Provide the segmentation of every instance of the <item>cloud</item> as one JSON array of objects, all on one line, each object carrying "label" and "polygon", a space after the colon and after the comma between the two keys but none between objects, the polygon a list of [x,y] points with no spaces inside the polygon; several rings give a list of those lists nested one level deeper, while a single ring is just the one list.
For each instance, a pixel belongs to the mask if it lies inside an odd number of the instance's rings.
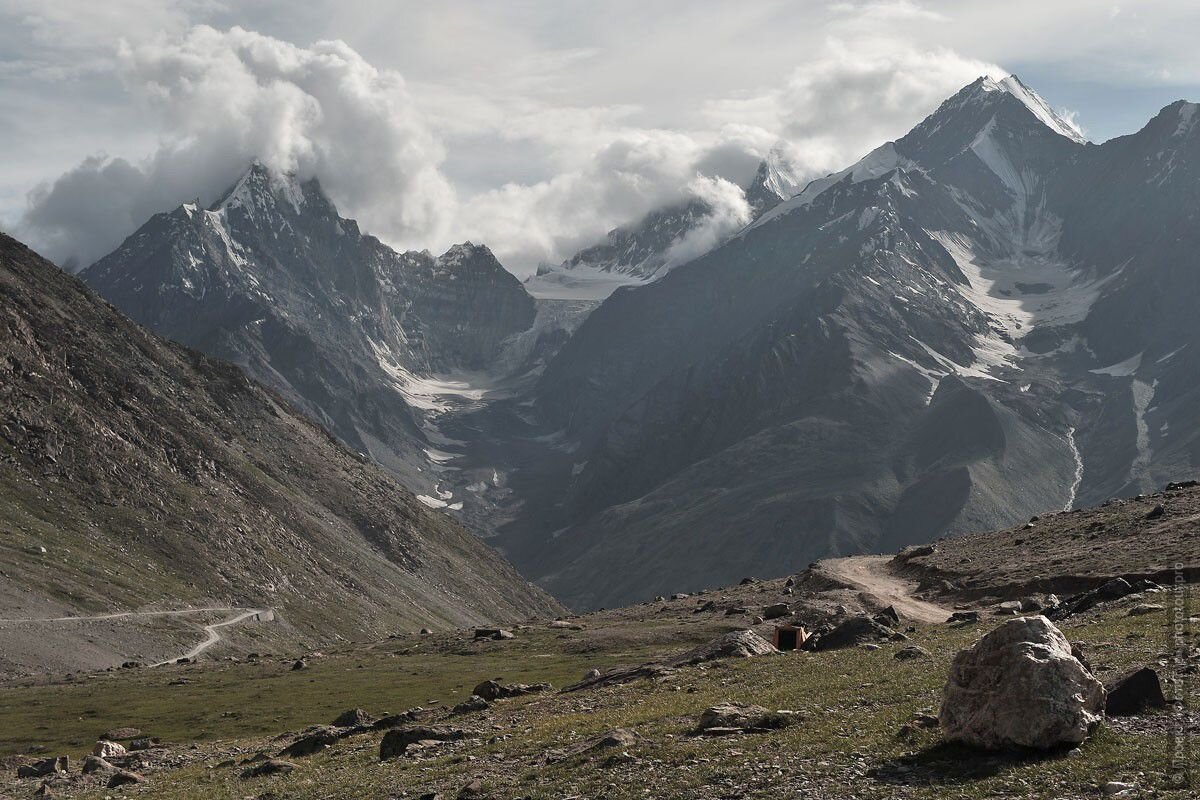
[{"label": "cloud", "polygon": [[781,149],[800,182],[841,169],[884,142],[902,135],[936,108],[940,102],[982,74],[1000,76],[1008,74],[997,65],[963,57],[947,49],[920,50],[888,39],[865,39],[848,42],[834,39],[826,41],[809,62],[794,71],[782,86],[754,96],[715,101],[707,105],[706,112],[715,120],[737,119],[779,133]]},{"label": "cloud", "polygon": [[150,215],[197,196],[209,203],[256,157],[272,168],[306,177],[317,175],[334,200],[355,209],[365,226],[402,245],[443,238],[454,207],[454,192],[438,169],[445,153],[414,105],[398,72],[375,69],[343,42],[323,41],[304,48],[236,27],[224,32],[198,25],[181,37],[163,37],[138,45],[121,44],[118,53],[119,72],[127,87],[156,113],[165,134],[153,154],[139,162],[93,156],[48,185],[36,189],[18,229],[55,261],[85,265],[108,252]]},{"label": "cloud", "polygon": [[[635,104],[574,105],[519,93],[481,98],[453,85],[412,95],[399,71],[376,68],[343,41],[319,41],[305,48],[235,26],[225,31],[202,25],[118,47],[115,61],[120,79],[162,133],[149,155],[142,158],[93,156],[33,191],[16,232],[62,265],[84,266],[109,252],[151,215],[195,198],[211,203],[255,157],[277,170],[318,177],[341,211],[394,247],[439,250],[461,240],[485,241],[516,274],[530,274],[540,262],[557,262],[656,209],[700,198],[713,209],[701,226],[675,245],[670,257],[677,262],[699,254],[749,220],[742,190],[770,149],[777,145],[799,182],[844,167],[881,142],[902,134],[954,90],[995,67],[942,50],[918,50],[886,40],[828,41],[780,83],[741,97],[708,102],[686,130],[643,126],[634,121],[643,113]],[[554,53],[554,63],[577,64],[596,57],[591,49]],[[456,147],[468,156],[453,162]]]}]

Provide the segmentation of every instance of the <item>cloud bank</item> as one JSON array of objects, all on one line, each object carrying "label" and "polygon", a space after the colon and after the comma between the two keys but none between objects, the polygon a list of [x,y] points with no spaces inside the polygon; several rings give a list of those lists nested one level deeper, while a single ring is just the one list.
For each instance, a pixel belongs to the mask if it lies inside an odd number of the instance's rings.
[{"label": "cloud bank", "polygon": [[[105,254],[153,214],[194,198],[211,203],[255,157],[277,170],[318,177],[340,210],[395,247],[436,250],[465,239],[486,242],[514,273],[530,274],[540,262],[557,262],[656,209],[700,197],[713,209],[702,225],[674,246],[669,258],[676,263],[695,257],[747,222],[750,214],[742,190],[770,148],[779,146],[801,182],[841,168],[885,140],[901,135],[949,94],[980,75],[1000,69],[944,50],[923,51],[884,41],[828,41],[790,76],[742,96],[709,100],[686,131],[634,124],[637,107],[557,107],[515,98],[472,98],[449,93],[438,103],[418,103],[398,71],[376,68],[343,41],[319,41],[305,48],[236,26],[224,31],[201,24],[176,35],[119,45],[116,63],[121,82],[157,122],[161,133],[153,152],[141,158],[93,156],[33,192],[16,232],[62,265],[83,267]],[[466,135],[493,141],[515,153],[534,153],[543,173],[468,191],[454,186],[452,142]]]}]

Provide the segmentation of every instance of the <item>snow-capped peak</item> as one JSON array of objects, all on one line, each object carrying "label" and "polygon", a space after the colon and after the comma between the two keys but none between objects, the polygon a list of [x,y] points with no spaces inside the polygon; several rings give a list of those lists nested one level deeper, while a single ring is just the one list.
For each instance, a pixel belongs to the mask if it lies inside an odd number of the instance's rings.
[{"label": "snow-capped peak", "polygon": [[1040,121],[1053,131],[1080,144],[1088,142],[1076,124],[1060,115],[1036,92],[1024,84],[1013,74],[999,80],[985,76],[980,83],[980,88],[985,92],[1004,92],[1016,98]]},{"label": "snow-capped peak", "polygon": [[258,159],[254,159],[247,169],[233,186],[211,209],[216,210],[223,210],[236,207],[243,207],[250,211],[273,201],[281,201],[298,214],[305,203],[304,189],[295,173],[282,173],[271,169]]}]

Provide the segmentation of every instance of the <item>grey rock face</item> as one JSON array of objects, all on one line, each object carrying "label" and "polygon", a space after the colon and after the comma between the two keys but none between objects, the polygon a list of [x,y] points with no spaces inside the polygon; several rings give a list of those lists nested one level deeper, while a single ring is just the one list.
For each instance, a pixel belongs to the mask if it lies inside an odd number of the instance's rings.
[{"label": "grey rock face", "polygon": [[989,749],[1028,748],[1042,750],[1077,746],[1084,742],[1104,713],[1105,688],[1071,653],[1070,643],[1050,621],[1040,616],[1010,620],[985,636],[971,648],[960,652],[953,661],[945,689],[939,719],[946,740]]}]

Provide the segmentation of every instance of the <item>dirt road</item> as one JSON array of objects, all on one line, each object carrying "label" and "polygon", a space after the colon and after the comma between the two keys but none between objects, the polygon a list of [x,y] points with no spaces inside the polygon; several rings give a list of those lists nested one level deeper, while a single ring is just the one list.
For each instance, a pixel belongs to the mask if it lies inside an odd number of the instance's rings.
[{"label": "dirt road", "polygon": [[193,659],[222,640],[222,636],[218,629],[235,625],[249,619],[266,622],[274,620],[274,613],[272,609],[258,608],[251,609],[231,607],[206,607],[167,611],[121,612],[90,616],[70,616],[39,618],[18,618],[0,619],[0,624],[22,624],[81,623],[132,618],[145,618],[187,615],[201,613],[224,612],[238,612],[233,616],[219,622],[203,626],[206,635],[206,639],[185,653],[151,665],[155,667],[173,663],[182,658]]},{"label": "dirt road", "polygon": [[823,560],[820,564],[821,569],[831,576],[853,586],[858,590],[869,595],[882,606],[892,605],[903,620],[926,623],[946,622],[953,610],[938,604],[918,599],[914,595],[916,585],[891,572],[888,568],[891,556],[855,556],[844,558]]}]

